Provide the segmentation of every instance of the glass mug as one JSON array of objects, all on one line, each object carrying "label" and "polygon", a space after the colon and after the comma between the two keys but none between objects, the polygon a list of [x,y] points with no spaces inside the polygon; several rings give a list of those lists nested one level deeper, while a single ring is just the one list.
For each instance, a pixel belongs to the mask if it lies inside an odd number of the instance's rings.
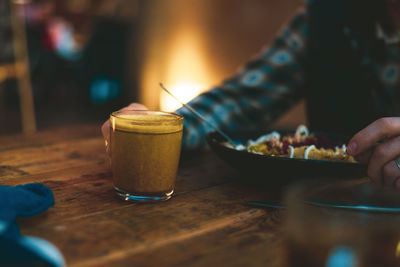
[{"label": "glass mug", "polygon": [[130,201],[148,202],[149,201],[161,201],[169,199],[173,193],[179,161],[181,149],[183,122],[183,117],[177,114],[158,111],[127,110],[113,112],[110,116],[110,131],[111,165],[113,176],[114,188],[117,194],[125,200]]}]

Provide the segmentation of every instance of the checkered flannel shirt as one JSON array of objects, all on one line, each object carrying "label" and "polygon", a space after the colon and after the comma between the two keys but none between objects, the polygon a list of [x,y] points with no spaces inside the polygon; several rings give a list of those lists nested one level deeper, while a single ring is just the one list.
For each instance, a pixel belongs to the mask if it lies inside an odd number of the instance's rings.
[{"label": "checkered flannel shirt", "polygon": [[[221,85],[193,99],[189,104],[205,117],[226,132],[234,132],[239,130],[260,131],[266,130],[271,123],[302,98],[304,81],[304,64],[306,56],[306,44],[308,27],[307,13],[305,9],[294,17],[286,28],[276,38],[272,45],[263,50],[260,54],[233,77],[227,80]],[[400,30],[390,34],[384,31],[377,22],[377,37],[385,42],[385,60],[381,62],[373,62],[375,71],[383,86],[383,92],[373,92],[375,96],[374,100],[377,107],[383,110],[392,109],[391,113],[400,115]],[[205,137],[208,132],[213,131],[208,125],[198,120],[190,111],[183,107],[176,112],[185,117],[184,128],[183,146],[187,149],[203,146],[206,142]],[[343,31],[346,35],[346,27]]]}]

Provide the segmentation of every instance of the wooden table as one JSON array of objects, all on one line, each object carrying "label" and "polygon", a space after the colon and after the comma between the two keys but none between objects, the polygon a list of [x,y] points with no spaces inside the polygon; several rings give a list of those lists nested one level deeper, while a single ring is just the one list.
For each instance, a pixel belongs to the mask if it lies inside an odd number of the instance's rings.
[{"label": "wooden table", "polygon": [[165,202],[153,204],[139,204],[126,202],[117,197],[112,188],[112,176],[98,125],[83,125],[42,131],[30,136],[18,135],[0,137],[0,185],[15,185],[36,182],[43,183],[52,189],[55,199],[55,206],[43,213],[33,217],[20,219],[19,223],[23,234],[44,238],[58,247],[64,256],[68,266],[283,266],[284,246],[282,221],[284,213],[279,211],[270,211],[249,207],[246,203],[251,200],[268,200],[272,195],[250,186],[245,186],[235,181],[238,174],[210,152],[195,153],[183,155],[176,183],[176,192],[173,198]]}]

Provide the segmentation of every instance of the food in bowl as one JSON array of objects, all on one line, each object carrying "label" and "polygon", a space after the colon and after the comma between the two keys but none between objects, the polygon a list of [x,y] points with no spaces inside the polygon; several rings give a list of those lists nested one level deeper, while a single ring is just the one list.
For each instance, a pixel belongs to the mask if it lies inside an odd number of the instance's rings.
[{"label": "food in bowl", "polygon": [[323,135],[310,134],[306,126],[300,124],[294,134],[290,134],[282,136],[279,132],[274,131],[270,133],[261,136],[255,140],[250,140],[244,145],[235,146],[235,149],[268,156],[277,157],[283,157],[303,159],[322,160],[348,162],[356,162],[354,158],[346,152],[346,145],[344,144],[339,146],[331,141]]}]

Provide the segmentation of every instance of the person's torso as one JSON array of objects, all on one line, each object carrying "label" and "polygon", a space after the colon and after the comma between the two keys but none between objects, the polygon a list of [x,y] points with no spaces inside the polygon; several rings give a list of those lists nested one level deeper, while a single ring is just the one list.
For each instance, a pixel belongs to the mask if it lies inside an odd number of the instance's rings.
[{"label": "person's torso", "polygon": [[307,103],[307,112],[310,128],[317,130],[353,134],[380,117],[400,115],[398,105],[400,98],[399,92],[400,82],[400,44],[387,44],[376,36],[376,18],[374,17],[382,6],[377,0],[362,1],[358,0],[349,1],[345,0],[328,1],[324,0],[313,0],[309,10],[309,24],[308,46],[306,68],[306,83],[305,88]]}]

